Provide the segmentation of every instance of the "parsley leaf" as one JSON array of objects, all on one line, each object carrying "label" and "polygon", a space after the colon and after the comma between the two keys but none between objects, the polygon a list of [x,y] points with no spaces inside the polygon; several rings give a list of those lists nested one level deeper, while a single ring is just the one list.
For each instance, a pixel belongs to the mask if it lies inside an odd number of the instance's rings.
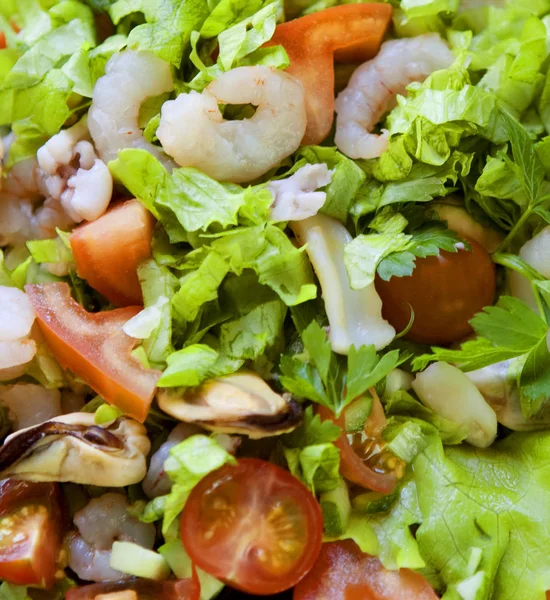
[{"label": "parsley leaf", "polygon": [[374,346],[363,346],[358,349],[351,347],[348,358],[335,354],[332,350],[326,333],[317,322],[313,321],[302,333],[302,339],[306,353],[299,355],[283,355],[280,364],[281,375],[280,382],[288,391],[297,396],[311,400],[328,408],[338,416],[350,402],[386,377],[389,372],[408,358],[400,357],[398,350],[393,350],[381,357],[377,354]]},{"label": "parsley leaf", "polygon": [[482,312],[478,313],[471,319],[470,323],[479,336],[486,338],[496,346],[515,349],[520,354],[528,352],[545,336],[548,329],[546,323],[520,300],[514,297],[502,296],[496,306],[485,307]]},{"label": "parsley leaf", "polygon": [[340,457],[338,449],[331,443],[338,439],[342,433],[341,429],[329,420],[322,421],[319,415],[314,414],[313,408],[309,406],[305,411],[303,424],[293,432],[282,437],[282,451],[292,474],[304,482],[314,493],[332,490],[337,486],[340,480],[339,469]]},{"label": "parsley leaf", "polygon": [[[456,244],[462,241],[456,232],[447,229],[443,223],[431,222],[409,233],[395,232],[391,230],[386,233],[361,234],[345,247],[345,263],[352,289],[361,289],[373,282],[376,271],[382,279],[387,281],[393,276],[401,277],[411,275],[415,266],[416,257],[422,258],[439,255],[441,249],[452,253],[457,251]],[[396,220],[395,215],[391,218]]]},{"label": "parsley leaf", "polygon": [[550,200],[549,187],[545,179],[545,170],[537,152],[534,144],[524,126],[505,111],[501,111],[501,115],[505,129],[510,141],[514,162],[508,159],[509,165],[514,171],[520,180],[526,201],[526,206],[522,214],[498,249],[506,248],[525,224],[533,212],[541,210],[541,205]]}]

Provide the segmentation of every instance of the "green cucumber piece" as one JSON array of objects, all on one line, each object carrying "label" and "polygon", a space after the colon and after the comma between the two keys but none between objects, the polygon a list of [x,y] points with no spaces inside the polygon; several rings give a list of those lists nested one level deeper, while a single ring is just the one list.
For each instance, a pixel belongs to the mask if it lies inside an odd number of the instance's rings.
[{"label": "green cucumber piece", "polygon": [[163,556],[151,550],[130,542],[116,541],[113,545],[111,553],[110,566],[114,569],[126,574],[149,579],[162,580],[170,576],[171,570],[167,562]]},{"label": "green cucumber piece", "polygon": [[348,487],[344,481],[340,480],[339,485],[333,490],[321,494],[320,499],[320,503],[323,515],[325,532],[329,537],[338,537],[344,533],[348,525],[351,509]]}]

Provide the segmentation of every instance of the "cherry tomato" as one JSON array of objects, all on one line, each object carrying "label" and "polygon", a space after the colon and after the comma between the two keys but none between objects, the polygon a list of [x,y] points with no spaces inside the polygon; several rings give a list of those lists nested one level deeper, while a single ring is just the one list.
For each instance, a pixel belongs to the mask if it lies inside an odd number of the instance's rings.
[{"label": "cherry tomato", "polygon": [[27,285],[25,289],[36,313],[39,327],[52,353],[63,368],[69,369],[84,381],[108,402],[115,405],[127,414],[140,421],[144,422],[156,388],[156,383],[160,375],[158,371],[144,368],[138,359],[130,355],[136,341],[121,330],[124,323],[139,312],[140,307],[128,307],[92,314],[71,298],[69,286],[63,282],[39,285]]},{"label": "cherry tomato", "polygon": [[6,40],[5,35],[4,33],[0,31],[0,49],[5,49],[6,47]]},{"label": "cherry tomato", "polygon": [[440,255],[416,259],[416,266],[411,276],[403,277],[393,277],[388,281],[384,281],[377,275],[376,288],[382,300],[382,315],[399,331],[404,330],[408,324],[411,316],[411,307],[414,312],[414,322],[405,337],[413,341],[430,344],[449,344],[460,340],[473,331],[468,321],[484,307],[493,303],[496,283],[494,265],[489,254],[474,240],[468,239],[472,251],[465,250],[462,244],[457,252],[440,251]]},{"label": "cherry tomato", "polygon": [[99,597],[104,600],[121,598],[122,592],[128,592],[128,598],[135,600],[200,600],[200,584],[198,578],[194,572],[193,578],[187,579],[160,581],[140,579],[125,580],[93,584],[68,590],[66,594],[66,600],[94,600]]},{"label": "cherry tomato", "polygon": [[385,569],[377,558],[361,552],[358,546],[351,539],[324,544],[318,559],[313,568],[303,580],[294,588],[293,600],[319,600],[323,599],[362,600],[437,600],[437,596],[431,587],[421,575],[409,569],[402,569],[398,571],[390,571]]},{"label": "cherry tomato", "polygon": [[119,306],[127,306],[143,304],[142,293],[137,271],[138,265],[151,255],[151,242],[154,225],[154,218],[138,200],[130,200],[111,209],[94,222],[87,223],[75,229],[69,237],[79,276],[86,280],[90,286],[102,294],[112,303]]},{"label": "cherry tomato", "polygon": [[345,411],[339,419],[327,408],[319,406],[317,410],[323,420],[331,420],[343,430],[341,437],[334,443],[340,449],[340,473],[349,481],[364,488],[387,494],[393,491],[404,467],[403,462],[390,452],[384,449],[385,443],[381,438],[381,434],[386,425],[386,420],[382,406],[374,388],[370,388],[370,393],[373,399],[373,404],[371,413],[366,423],[364,432],[349,434],[345,432]]},{"label": "cherry tomato", "polygon": [[267,45],[283,45],[290,59],[290,65],[287,71],[302,81],[306,94],[307,128],[302,144],[319,144],[325,139],[331,130],[334,114],[334,89],[335,83],[334,58],[347,62],[352,61],[362,62],[375,56],[379,49],[387,29],[391,21],[392,9],[389,4],[375,3],[366,4],[347,4],[331,8],[280,24],[276,27],[275,34]]},{"label": "cherry tomato", "polygon": [[10,479],[0,481],[0,578],[16,585],[32,585],[49,588],[55,584],[56,564],[61,547],[63,522],[61,517],[60,494],[58,486],[52,483],[34,483]]},{"label": "cherry tomato", "polygon": [[241,459],[236,466],[227,465],[205,477],[192,491],[183,511],[181,521],[181,536],[187,552],[198,567],[238,589],[252,594],[274,594],[292,587],[311,569],[320,551],[323,525],[321,509],[314,497],[299,481],[286,471],[270,463],[255,459]]}]

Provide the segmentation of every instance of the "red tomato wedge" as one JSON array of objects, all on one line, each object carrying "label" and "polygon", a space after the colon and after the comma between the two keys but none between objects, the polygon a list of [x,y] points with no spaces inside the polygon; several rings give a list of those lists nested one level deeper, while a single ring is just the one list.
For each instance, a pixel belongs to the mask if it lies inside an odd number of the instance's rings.
[{"label": "red tomato wedge", "polygon": [[427,582],[420,574],[408,569],[393,571],[386,570],[377,558],[361,552],[358,546],[352,540],[324,543],[318,559],[313,568],[303,580],[294,588],[293,600],[437,600],[438,596]]},{"label": "red tomato wedge", "polygon": [[111,597],[114,600],[118,597],[122,599],[122,592],[134,592],[134,594],[128,593],[127,598],[133,597],[137,600],[200,600],[200,584],[195,574],[192,579],[186,579],[162,581],[139,579],[125,580],[93,584],[67,590],[66,600],[94,600],[99,597],[103,600],[107,600]]},{"label": "red tomato wedge", "polygon": [[389,4],[375,3],[347,4],[331,8],[278,25],[272,38],[267,45],[282,45],[289,55],[290,65],[287,71],[302,81],[306,94],[307,128],[302,144],[319,144],[326,138],[331,129],[334,116],[334,88],[335,84],[334,59],[362,62],[375,56],[378,52],[386,31],[391,21],[392,9]]},{"label": "red tomato wedge", "polygon": [[[369,489],[385,494],[391,493],[395,488],[398,479],[395,472],[391,469],[385,469],[379,464],[384,457],[376,450],[381,449],[384,443],[381,439],[381,433],[385,427],[386,420],[382,406],[374,388],[370,388],[370,393],[373,398],[372,410],[366,424],[364,433],[351,435],[345,432],[345,412],[339,419],[327,408],[320,406],[316,409],[323,420],[333,420],[343,431],[341,437],[334,443],[340,449],[340,472],[347,480],[364,488]],[[374,452],[365,452],[363,447],[367,444],[374,448]],[[395,458],[396,466],[399,459]]]},{"label": "red tomato wedge", "polygon": [[393,277],[387,282],[377,276],[375,284],[383,303],[382,315],[400,332],[408,326],[411,315],[411,307],[414,312],[414,320],[412,326],[404,337],[417,342],[432,344],[449,344],[460,340],[474,331],[468,321],[486,306],[493,304],[496,285],[495,267],[490,256],[484,248],[474,240],[468,239],[472,251],[465,250],[463,246],[456,252],[441,251],[440,255],[417,259],[412,275],[405,277]]},{"label": "red tomato wedge", "polygon": [[78,275],[87,281],[90,286],[106,297],[109,301],[118,306],[128,306],[142,304],[142,293],[137,272],[138,265],[151,255],[151,242],[154,225],[154,218],[138,200],[129,200],[111,209],[94,222],[84,224],[73,231],[70,237],[71,246],[77,267]]},{"label": "red tomato wedge", "polygon": [[183,511],[181,521],[181,535],[184,545],[194,564],[233,587],[252,594],[274,594],[293,587],[313,567],[321,547],[323,522],[320,506],[307,488],[289,473],[273,464],[255,459],[241,459],[236,466],[227,465],[208,475],[193,489]]},{"label": "red tomato wedge", "polygon": [[60,492],[58,486],[52,483],[35,483],[9,479],[0,481],[0,578],[16,585],[30,585],[51,588],[55,582],[56,564],[61,547],[63,523],[60,502]]},{"label": "red tomato wedge", "polygon": [[140,307],[128,307],[93,314],[88,312],[71,297],[69,286],[63,282],[39,285],[26,285],[25,289],[36,313],[40,329],[52,353],[62,367],[68,369],[81,378],[103,398],[137,420],[144,422],[153,398],[160,372],[144,368],[138,359],[130,355],[136,341],[123,332],[122,325],[140,311]]}]

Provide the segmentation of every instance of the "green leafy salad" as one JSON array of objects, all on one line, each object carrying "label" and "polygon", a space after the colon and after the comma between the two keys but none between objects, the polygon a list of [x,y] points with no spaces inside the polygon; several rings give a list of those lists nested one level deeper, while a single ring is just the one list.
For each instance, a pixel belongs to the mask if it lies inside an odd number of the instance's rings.
[{"label": "green leafy salad", "polygon": [[321,0],[0,0],[0,600],[200,600],[262,597],[299,600],[542,600],[550,597],[550,172],[550,0],[391,0],[384,2]]}]

